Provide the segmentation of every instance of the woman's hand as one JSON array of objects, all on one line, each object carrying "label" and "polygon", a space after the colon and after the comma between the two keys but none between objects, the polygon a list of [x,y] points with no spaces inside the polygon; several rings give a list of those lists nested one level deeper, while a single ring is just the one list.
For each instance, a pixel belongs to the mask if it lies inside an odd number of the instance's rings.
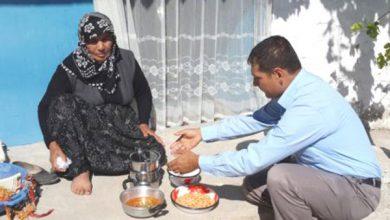
[{"label": "woman's hand", "polygon": [[199,128],[194,128],[196,129],[186,129],[179,131],[174,134],[179,137],[179,139],[173,143],[172,143],[170,147],[172,155],[173,154],[179,154],[184,152],[190,150],[199,144],[202,139],[201,134],[201,132]]},{"label": "woman's hand", "polygon": [[59,157],[65,162],[67,161],[67,157],[64,153],[59,145],[56,141],[51,141],[49,145],[50,155],[50,161],[52,168],[55,172],[64,172],[67,170],[58,167],[57,162],[56,162],[58,157]]},{"label": "woman's hand", "polygon": [[154,131],[150,129],[148,125],[143,123],[144,124],[140,124],[139,127],[141,131],[142,132],[144,137],[150,136],[149,135],[154,137],[160,144],[164,145],[163,141],[162,140]]}]

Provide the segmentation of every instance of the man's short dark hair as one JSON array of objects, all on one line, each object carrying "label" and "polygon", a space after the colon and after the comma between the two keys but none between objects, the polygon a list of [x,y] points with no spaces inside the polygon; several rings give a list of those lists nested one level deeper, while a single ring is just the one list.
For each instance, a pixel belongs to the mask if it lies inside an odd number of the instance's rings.
[{"label": "man's short dark hair", "polygon": [[272,36],[257,44],[252,50],[248,58],[248,64],[254,65],[258,65],[260,71],[268,73],[272,72],[274,68],[279,67],[285,69],[290,73],[294,72],[301,68],[301,64],[297,55],[293,48],[287,39],[281,36]]}]

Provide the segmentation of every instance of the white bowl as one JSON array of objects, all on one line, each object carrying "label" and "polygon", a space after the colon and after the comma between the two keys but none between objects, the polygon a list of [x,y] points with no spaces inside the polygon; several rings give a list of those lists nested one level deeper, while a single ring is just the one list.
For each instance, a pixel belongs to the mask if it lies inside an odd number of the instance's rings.
[{"label": "white bowl", "polygon": [[195,170],[188,173],[182,174],[171,171],[168,171],[169,175],[169,179],[173,186],[180,186],[192,184],[196,184],[200,182],[201,178],[200,174],[201,172],[200,168]]}]

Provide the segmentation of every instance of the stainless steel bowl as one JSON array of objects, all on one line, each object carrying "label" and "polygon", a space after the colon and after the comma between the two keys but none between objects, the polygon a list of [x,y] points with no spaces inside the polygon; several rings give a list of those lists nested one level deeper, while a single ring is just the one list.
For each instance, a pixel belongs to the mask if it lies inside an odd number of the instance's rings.
[{"label": "stainless steel bowl", "polygon": [[[156,215],[164,209],[166,205],[164,194],[161,190],[147,186],[138,186],[136,187],[130,188],[124,191],[120,194],[120,200],[122,204],[122,207],[125,213],[133,217],[141,218],[150,217]],[[130,206],[125,203],[130,199],[140,197],[146,197],[144,196],[149,196],[154,197],[160,200],[161,202],[160,204],[154,207],[150,208],[143,208]]]},{"label": "stainless steel bowl", "polygon": [[190,175],[182,174],[182,175],[175,173],[171,171],[168,171],[169,175],[169,179],[172,185],[175,186],[180,186],[192,184],[196,184],[200,182],[201,178],[200,174],[201,172],[200,168],[199,170],[198,168],[194,173]]},{"label": "stainless steel bowl", "polygon": [[162,175],[162,173],[160,169],[157,169],[157,170],[150,172],[138,172],[130,171],[129,177],[132,179],[136,180],[138,182],[153,182],[161,179]]},{"label": "stainless steel bowl", "polygon": [[125,189],[134,187],[139,186],[149,186],[153,188],[158,188],[160,186],[161,182],[161,180],[156,180],[152,182],[148,182],[144,181],[141,182],[130,178],[129,176],[128,178],[123,181],[122,183],[123,189]]},{"label": "stainless steel bowl", "polygon": [[132,187],[142,185],[146,186],[150,186],[156,188],[158,188],[161,182],[163,176],[163,172],[161,168],[151,172],[138,172],[130,171],[128,178],[124,180],[122,184],[124,189],[128,189],[127,184],[129,183],[131,188]]},{"label": "stainless steel bowl", "polygon": [[161,156],[159,152],[152,150],[147,150],[142,152],[141,156],[138,152],[134,152],[130,154],[130,170],[137,172],[150,172],[155,170],[159,168],[159,161]]}]

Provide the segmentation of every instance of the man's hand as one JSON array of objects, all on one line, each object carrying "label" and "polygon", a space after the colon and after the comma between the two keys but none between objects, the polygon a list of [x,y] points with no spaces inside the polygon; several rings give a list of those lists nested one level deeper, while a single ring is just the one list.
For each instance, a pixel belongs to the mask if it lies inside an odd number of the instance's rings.
[{"label": "man's hand", "polygon": [[50,161],[52,168],[55,172],[64,172],[67,170],[59,168],[56,161],[57,159],[57,157],[59,157],[65,162],[67,161],[67,157],[62,150],[59,145],[56,141],[51,141],[49,145],[50,155]]},{"label": "man's hand", "polygon": [[187,151],[182,154],[181,154],[175,159],[168,163],[168,166],[169,170],[180,173],[187,173],[199,168],[199,162],[198,164],[199,156],[191,151]]},{"label": "man's hand", "polygon": [[150,129],[148,125],[144,123],[140,124],[139,123],[139,127],[144,137],[150,136],[149,135],[154,137],[160,144],[164,145],[163,141],[162,140],[154,131]]},{"label": "man's hand", "polygon": [[172,155],[173,154],[178,154],[183,153],[190,150],[199,144],[202,139],[201,134],[201,132],[199,128],[195,128],[197,129],[186,129],[179,131],[174,134],[179,137],[179,139],[173,143],[172,143],[170,147]]}]

